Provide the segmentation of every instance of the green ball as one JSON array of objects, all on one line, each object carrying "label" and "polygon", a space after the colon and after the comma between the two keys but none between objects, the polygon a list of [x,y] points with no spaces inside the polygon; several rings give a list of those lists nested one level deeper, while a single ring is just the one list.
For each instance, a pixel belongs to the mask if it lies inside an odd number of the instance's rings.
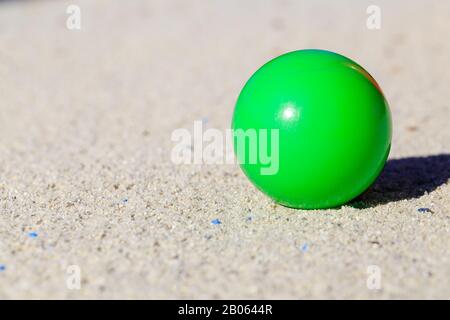
[{"label": "green ball", "polygon": [[391,115],[388,104],[380,88],[371,75],[355,62],[339,54],[322,50],[301,50],[288,53],[271,60],[254,73],[242,89],[236,104],[232,122],[234,149],[243,171],[256,187],[279,203],[292,208],[313,209],[337,207],[353,199],[370,187],[382,170],[390,150],[392,131]]}]

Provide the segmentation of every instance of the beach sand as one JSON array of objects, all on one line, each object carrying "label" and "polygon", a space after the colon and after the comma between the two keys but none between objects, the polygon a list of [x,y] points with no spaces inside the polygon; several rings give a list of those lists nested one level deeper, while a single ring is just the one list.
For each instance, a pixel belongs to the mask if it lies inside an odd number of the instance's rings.
[{"label": "beach sand", "polygon": [[[169,1],[74,0],[68,1],[0,1],[0,299],[98,298],[177,299],[300,299],[323,298],[379,299],[394,298],[450,298],[450,185],[450,89],[450,4],[443,1],[377,1],[382,17],[380,30],[369,30],[366,25],[368,1],[239,1],[235,0]],[[236,165],[178,165],[171,162],[172,132],[179,128],[193,129],[194,121],[201,120],[205,128],[228,129],[237,95],[249,76],[266,61],[290,50],[320,48],[342,53],[364,66],[377,80],[390,103],[394,128],[392,150],[385,171],[371,190],[357,200],[338,209],[305,211],[279,206],[255,189]],[[81,8],[81,30],[68,30],[66,8],[73,3]],[[222,224],[211,224],[217,218]]]}]

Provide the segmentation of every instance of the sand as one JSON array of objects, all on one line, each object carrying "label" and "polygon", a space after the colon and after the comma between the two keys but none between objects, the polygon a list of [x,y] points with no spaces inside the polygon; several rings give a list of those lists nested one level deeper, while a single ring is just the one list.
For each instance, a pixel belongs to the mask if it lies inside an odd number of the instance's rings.
[{"label": "sand", "polygon": [[[450,299],[450,185],[450,104],[450,46],[449,37],[450,5],[443,1],[378,2],[383,17],[380,30],[368,30],[366,25],[368,1],[164,1],[77,1],[1,1],[0,11],[0,298],[64,299],[99,298],[176,299],[197,298],[278,299],[344,298],[357,299],[416,298]],[[178,128],[192,129],[195,120],[202,120],[206,128],[228,129],[237,95],[248,77],[264,62],[284,52],[305,48],[320,48],[339,52],[359,62],[378,80],[390,104],[394,123],[393,146],[386,169],[374,187],[359,200],[337,209],[308,211],[290,209],[277,205],[254,188],[236,165],[175,165],[171,160],[171,133]],[[67,30],[67,5],[76,3],[81,9],[81,30]],[[80,288],[71,286],[79,269]],[[371,278],[372,269],[379,275]],[[222,224],[211,224],[217,218]]]}]

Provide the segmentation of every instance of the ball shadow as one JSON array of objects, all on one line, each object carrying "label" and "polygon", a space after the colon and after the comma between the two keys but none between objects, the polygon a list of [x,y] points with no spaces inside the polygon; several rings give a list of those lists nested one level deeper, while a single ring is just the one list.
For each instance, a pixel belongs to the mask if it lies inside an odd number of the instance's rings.
[{"label": "ball shadow", "polygon": [[441,154],[432,156],[416,157],[412,157],[390,160],[387,162],[383,171],[371,188],[348,204],[349,205],[356,208],[363,208],[374,207],[381,204],[407,199],[419,198],[426,193],[429,193],[447,182],[450,177],[450,154]]}]

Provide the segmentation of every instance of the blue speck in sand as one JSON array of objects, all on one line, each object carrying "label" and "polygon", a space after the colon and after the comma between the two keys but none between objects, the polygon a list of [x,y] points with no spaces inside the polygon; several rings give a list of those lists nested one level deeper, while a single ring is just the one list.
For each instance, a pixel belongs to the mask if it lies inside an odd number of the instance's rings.
[{"label": "blue speck in sand", "polygon": [[33,238],[37,238],[38,237],[38,233],[34,232],[29,232],[28,235],[28,237]]},{"label": "blue speck in sand", "polygon": [[220,225],[222,223],[219,219],[215,219],[211,221],[211,224],[216,225]]},{"label": "blue speck in sand", "polygon": [[251,222],[253,218],[251,217],[253,216],[247,216],[246,220],[247,222]]},{"label": "blue speck in sand", "polygon": [[123,203],[127,203],[128,202],[128,198],[124,198],[122,201]]},{"label": "blue speck in sand", "polygon": [[433,213],[431,212],[433,211],[428,208],[419,208],[417,211],[421,213]]},{"label": "blue speck in sand", "polygon": [[306,243],[304,243],[300,248],[300,250],[304,253],[308,251],[309,247],[310,246]]},{"label": "blue speck in sand", "polygon": [[6,270],[6,266],[2,264],[0,264],[0,272],[2,272]]}]

